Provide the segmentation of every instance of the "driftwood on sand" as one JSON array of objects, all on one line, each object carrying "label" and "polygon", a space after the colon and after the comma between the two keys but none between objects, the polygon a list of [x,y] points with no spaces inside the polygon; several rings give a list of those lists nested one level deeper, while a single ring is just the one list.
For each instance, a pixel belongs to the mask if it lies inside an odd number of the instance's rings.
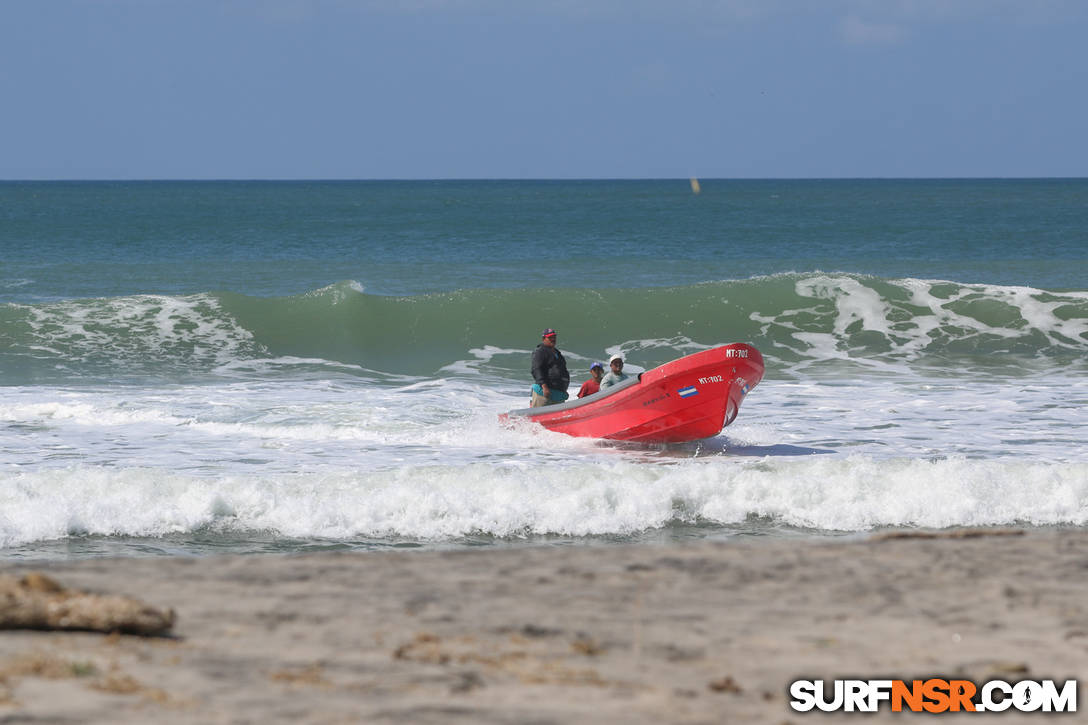
[{"label": "driftwood on sand", "polygon": [[110,633],[117,632],[149,636],[167,634],[175,622],[174,609],[159,609],[127,596],[99,594],[67,588],[48,577],[32,571],[21,577],[0,575],[0,629],[77,630],[86,630]]}]

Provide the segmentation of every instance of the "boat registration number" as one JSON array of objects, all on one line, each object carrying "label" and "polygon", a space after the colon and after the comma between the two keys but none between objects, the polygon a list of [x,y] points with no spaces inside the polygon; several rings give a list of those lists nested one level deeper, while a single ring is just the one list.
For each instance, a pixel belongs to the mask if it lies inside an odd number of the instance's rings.
[{"label": "boat registration number", "polygon": [[723,376],[717,375],[699,378],[698,382],[701,384],[715,383],[719,383],[723,381]]}]

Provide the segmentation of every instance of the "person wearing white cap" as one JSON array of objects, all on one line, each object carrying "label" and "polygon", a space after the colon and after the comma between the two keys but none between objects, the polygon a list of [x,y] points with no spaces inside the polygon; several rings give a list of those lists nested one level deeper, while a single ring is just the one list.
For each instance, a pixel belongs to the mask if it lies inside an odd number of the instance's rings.
[{"label": "person wearing white cap", "polygon": [[622,372],[624,363],[622,357],[618,354],[611,356],[610,363],[610,371],[600,380],[600,390],[604,390],[613,385],[614,385],[630,377]]}]

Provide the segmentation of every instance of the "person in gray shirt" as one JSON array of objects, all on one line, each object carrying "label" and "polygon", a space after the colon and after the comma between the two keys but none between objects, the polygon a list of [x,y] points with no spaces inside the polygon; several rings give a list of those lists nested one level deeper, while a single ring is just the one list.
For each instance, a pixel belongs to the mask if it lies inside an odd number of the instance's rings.
[{"label": "person in gray shirt", "polygon": [[613,385],[614,385],[630,377],[622,372],[624,363],[622,357],[617,354],[610,359],[610,371],[600,380],[600,390],[604,390]]}]

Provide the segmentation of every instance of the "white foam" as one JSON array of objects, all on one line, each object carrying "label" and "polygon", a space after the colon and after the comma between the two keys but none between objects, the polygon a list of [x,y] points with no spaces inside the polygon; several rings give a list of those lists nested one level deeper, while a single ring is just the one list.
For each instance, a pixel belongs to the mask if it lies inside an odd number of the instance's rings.
[{"label": "white foam", "polygon": [[357,294],[365,294],[365,287],[361,283],[355,280],[346,280],[307,292],[301,296],[306,297],[321,297],[328,298],[332,305],[341,304],[351,296]]},{"label": "white foam", "polygon": [[511,396],[489,387],[468,385],[462,380],[404,378],[397,387],[373,385],[368,379],[245,382],[162,389],[51,389],[41,386],[8,389],[0,405],[0,439],[0,460],[38,466],[68,465],[72,451],[79,451],[81,460],[101,465],[130,465],[131,460],[158,461],[175,470],[196,466],[219,471],[248,467],[235,461],[261,461],[262,469],[278,473],[335,465],[363,470],[392,466],[398,461],[446,460],[459,464],[537,442],[544,436],[558,439],[546,445],[555,450],[592,444],[539,429],[502,428],[497,422],[500,411],[526,406],[527,395]]},{"label": "white foam", "polygon": [[[790,368],[797,373],[819,361],[847,361],[873,369],[904,370],[903,364],[923,358],[936,345],[951,338],[960,344],[996,337],[1014,343],[1041,334],[1053,348],[1083,352],[1088,342],[1088,320],[1081,316],[1064,319],[1059,311],[1070,306],[1084,306],[1088,299],[1088,292],[1050,292],[1029,287],[955,283],[946,281],[909,278],[889,281],[846,275],[818,273],[800,276],[795,282],[795,293],[800,297],[817,301],[816,305],[785,310],[775,314],[751,313],[749,318],[761,325],[761,336],[777,340],[783,351],[804,359]],[[981,320],[963,305],[980,302],[998,304],[1018,313],[1009,323],[998,325]],[[874,285],[896,286],[907,294],[907,301],[880,292]],[[784,336],[772,334],[777,330],[799,343],[795,346],[782,342]],[[883,340],[888,352],[878,352],[873,340]],[[775,349],[763,350],[768,360],[775,360]],[[832,302],[833,310],[827,309],[825,302]]]},{"label": "white foam", "polygon": [[496,358],[503,356],[515,356],[520,360],[527,360],[532,353],[532,350],[504,348],[488,345],[481,348],[472,348],[467,351],[474,357],[470,360],[459,360],[441,367],[440,372],[448,373],[454,375],[475,375],[488,368]]},{"label": "white foam", "polygon": [[272,357],[241,359],[231,359],[215,367],[211,372],[216,375],[243,377],[250,379],[268,375],[297,374],[307,368],[317,370],[327,373],[334,372],[342,372],[374,378],[383,377],[395,377],[388,374],[370,370],[356,364],[333,361],[321,358],[309,358],[293,356]]},{"label": "white foam", "polygon": [[861,284],[858,279],[844,276],[836,277],[819,275],[800,279],[795,286],[798,296],[832,300],[835,304],[837,313],[834,323],[834,333],[840,337],[846,336],[848,330],[856,321],[860,321],[862,329],[879,332],[885,335],[889,333],[888,316],[889,308],[876,291]]},{"label": "white foam", "polygon": [[222,310],[217,300],[209,295],[198,294],[184,297],[146,295],[90,300],[69,300],[27,307],[27,324],[36,340],[28,343],[29,348],[43,351],[67,361],[90,362],[123,369],[137,369],[150,363],[172,362],[182,368],[198,365],[224,365],[260,352],[250,332],[242,327]]},{"label": "white foam", "polygon": [[0,545],[9,546],[78,534],[158,536],[213,527],[229,531],[269,531],[289,537],[404,537],[438,540],[481,534],[509,537],[533,534],[589,535],[628,534],[677,522],[739,524],[756,515],[794,526],[827,530],[859,531],[884,526],[948,527],[1029,523],[1039,525],[1088,523],[1088,463],[1052,464],[968,460],[964,458],[877,460],[867,456],[833,457],[812,456],[798,459],[743,459],[720,457],[660,465],[623,459],[547,466],[521,460],[459,466],[413,466],[363,473],[336,471],[304,475],[200,477],[139,468],[73,467],[49,471],[0,473]]},{"label": "white foam", "polygon": [[[1088,376],[1062,369],[1004,380],[975,376],[935,377],[889,369],[787,379],[772,374],[746,399],[737,421],[711,442],[666,448],[635,449],[551,433],[527,421],[504,428],[497,414],[527,405],[527,380],[497,376],[495,360],[529,352],[492,347],[473,350],[466,364],[433,377],[394,376],[298,357],[264,361],[287,372],[281,377],[253,377],[237,359],[222,364],[240,377],[190,384],[108,386],[7,386],[0,397],[0,543],[15,545],[83,532],[156,536],[211,527],[242,531],[266,530],[286,536],[340,538],[390,536],[443,540],[479,533],[507,536],[553,533],[573,536],[627,534],[676,522],[742,524],[752,515],[797,527],[854,531],[886,525],[1084,524],[1087,493]],[[623,343],[623,350],[656,344],[654,340]],[[859,310],[851,324],[868,324]]]},{"label": "white foam", "polygon": [[10,405],[0,405],[0,422],[35,423],[42,424],[48,422],[71,421],[81,425],[114,427],[138,424],[155,423],[170,425],[181,425],[192,420],[174,416],[160,410],[142,408],[138,409],[115,407],[99,407],[89,402],[54,402],[26,403]]}]

